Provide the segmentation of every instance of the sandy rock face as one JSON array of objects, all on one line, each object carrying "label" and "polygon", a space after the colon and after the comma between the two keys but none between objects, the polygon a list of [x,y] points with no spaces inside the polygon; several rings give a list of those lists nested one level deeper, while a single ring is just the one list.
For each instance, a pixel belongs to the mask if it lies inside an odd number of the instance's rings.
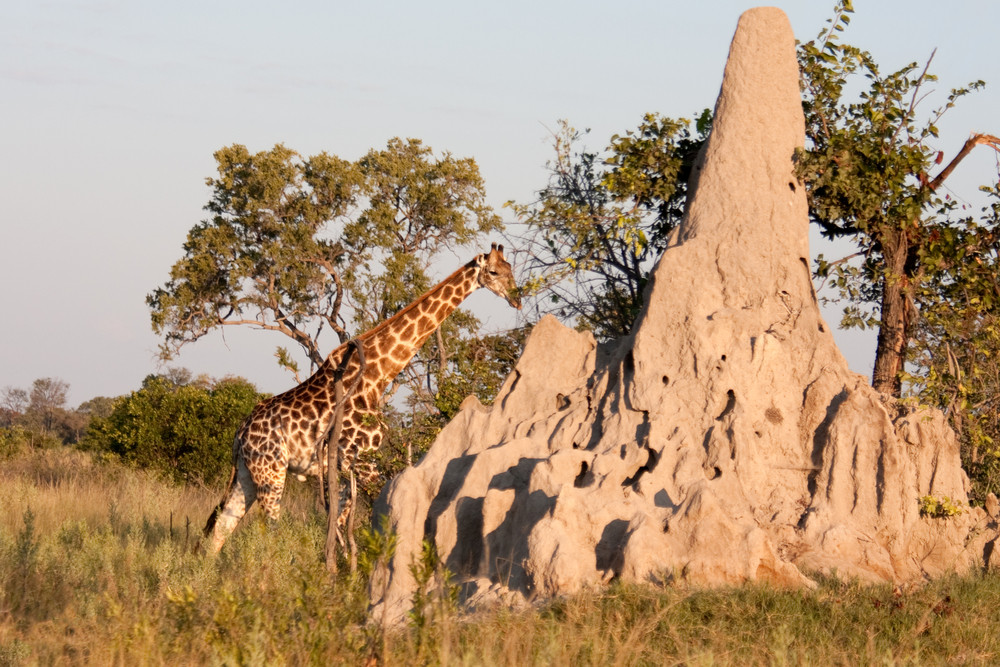
[{"label": "sandy rock face", "polygon": [[700,159],[687,214],[658,263],[632,336],[602,345],[546,316],[536,326],[516,367],[489,409],[470,397],[419,464],[388,484],[377,505],[399,537],[395,557],[371,579],[372,617],[390,623],[400,620],[409,608],[416,584],[409,570],[424,540],[431,540],[471,604],[550,597],[619,579],[658,582],[680,579],[705,586],[762,580],[785,586],[810,586],[812,572],[831,572],[870,580],[913,581],[988,561],[997,535],[996,519],[977,509],[946,520],[920,516],[918,498],[930,495],[966,502],[967,479],[960,467],[958,443],[940,413],[908,413],[884,402],[862,377],[850,372],[819,312],[810,277],[806,195],[793,173],[792,156],[805,139],[793,34],[781,10],[760,7],[741,16],[731,47],[710,139]]}]

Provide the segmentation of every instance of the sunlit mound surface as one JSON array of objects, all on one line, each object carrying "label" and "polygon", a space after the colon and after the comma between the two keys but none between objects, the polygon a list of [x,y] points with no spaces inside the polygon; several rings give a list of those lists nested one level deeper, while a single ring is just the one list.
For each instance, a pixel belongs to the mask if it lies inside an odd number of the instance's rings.
[{"label": "sunlit mound surface", "polygon": [[847,366],[819,312],[810,277],[806,194],[793,174],[793,153],[805,140],[794,38],[784,13],[765,7],[742,15],[733,40],[710,138],[696,168],[689,209],[658,264],[631,336],[601,345],[547,317],[536,326],[517,365],[490,409],[469,398],[423,460],[388,484],[377,507],[399,539],[393,557],[371,578],[372,617],[388,624],[404,618],[418,586],[411,570],[425,540],[433,543],[469,605],[511,603],[568,594],[616,579],[649,582],[685,581],[709,587],[759,579],[783,586],[810,586],[817,571],[872,581],[915,581],[988,563],[997,535],[997,522],[980,508],[942,519],[921,512],[921,498],[931,496],[967,506],[967,479],[960,466],[958,443],[939,412],[912,412],[886,402]]}]

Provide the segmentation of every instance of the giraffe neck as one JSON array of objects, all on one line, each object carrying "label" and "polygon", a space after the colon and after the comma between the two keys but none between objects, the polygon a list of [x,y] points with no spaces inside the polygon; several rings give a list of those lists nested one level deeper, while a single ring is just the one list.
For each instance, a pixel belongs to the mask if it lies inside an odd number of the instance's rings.
[{"label": "giraffe neck", "polygon": [[[472,261],[455,272],[394,315],[359,337],[363,345],[366,367],[363,391],[377,402],[388,385],[403,369],[443,321],[478,287],[476,262]],[[338,352],[339,348],[329,356],[328,361]]]}]

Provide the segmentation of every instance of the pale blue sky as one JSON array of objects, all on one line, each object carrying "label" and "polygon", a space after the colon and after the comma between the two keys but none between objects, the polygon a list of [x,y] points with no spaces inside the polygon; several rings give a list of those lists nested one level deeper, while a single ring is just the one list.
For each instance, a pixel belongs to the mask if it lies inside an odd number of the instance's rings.
[{"label": "pale blue sky", "polygon": [[[259,151],[280,142],[304,154],[326,151],[352,160],[394,136],[419,138],[436,150],[477,159],[496,209],[507,199],[526,200],[543,184],[549,130],[561,118],[592,130],[592,147],[603,147],[611,134],[635,127],[647,111],[683,117],[714,103],[737,16],[753,2],[449,2],[140,2],[75,0],[0,4],[0,218],[0,385],[27,387],[38,377],[58,376],[71,384],[70,403],[132,391],[157,366],[145,295],[165,281],[190,227],[202,219],[216,149],[237,142]],[[941,80],[928,106],[936,106],[948,89],[982,77],[990,86],[961,105],[942,124],[941,148],[950,157],[972,129],[1000,134],[1000,88],[995,42],[1000,2],[875,2],[859,0],[847,41],[872,51],[885,70],[925,58],[938,46],[934,68]],[[274,364],[273,349],[286,341],[267,333],[230,330],[192,345],[175,362],[197,373],[244,375],[269,392],[284,390],[293,380]],[[798,39],[812,39],[830,15],[834,3],[810,0],[784,4]],[[996,159],[982,148],[950,181],[955,195],[972,198],[977,183],[996,177]],[[854,369],[867,374],[872,352],[871,336],[837,336]],[[471,299],[479,313],[501,325],[507,316],[484,293]],[[440,269],[443,276],[466,257],[456,257]]]}]

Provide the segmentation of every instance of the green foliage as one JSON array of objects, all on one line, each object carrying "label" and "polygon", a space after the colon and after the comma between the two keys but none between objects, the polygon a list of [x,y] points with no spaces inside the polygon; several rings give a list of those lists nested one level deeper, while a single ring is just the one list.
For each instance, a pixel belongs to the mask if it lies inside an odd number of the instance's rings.
[{"label": "green foliage", "polygon": [[927,495],[919,498],[920,510],[921,515],[933,518],[944,518],[961,515],[964,511],[961,504],[954,501],[946,495],[940,498],[931,495]]},{"label": "green foliage", "polygon": [[[949,172],[947,167],[932,177],[944,154],[934,146],[941,118],[961,98],[985,85],[980,80],[950,91],[943,106],[924,115],[922,107],[927,84],[936,81],[928,62],[921,68],[915,61],[885,75],[868,52],[840,42],[838,36],[850,23],[851,2],[839,2],[827,28],[815,40],[799,45],[799,61],[802,77],[807,147],[797,155],[797,173],[807,187],[811,218],[828,238],[848,239],[856,250],[847,257],[832,261],[819,257],[816,274],[833,285],[845,303],[843,327],[878,327],[879,333],[873,383],[878,390],[900,396],[905,361],[913,356],[908,347],[920,311],[933,305],[936,295],[925,287],[941,280],[940,268],[961,258],[945,254],[955,247],[938,242],[952,234],[954,222],[940,213],[948,208],[936,191]],[[862,88],[855,100],[847,94],[860,84]]]},{"label": "green foliage", "polygon": [[232,461],[232,442],[236,429],[263,396],[246,380],[234,378],[179,385],[164,376],[148,376],[140,389],[117,400],[109,416],[93,420],[84,443],[85,448],[114,454],[129,464],[165,473],[176,481],[196,481],[213,482],[228,474]]},{"label": "green foliage", "polygon": [[[917,105],[923,84],[936,78],[914,62],[893,73],[884,76],[868,52],[839,42],[836,33],[848,24],[850,9],[842,3],[831,25],[818,39],[799,46],[809,149],[799,154],[799,172],[809,188],[811,217],[829,237],[849,236],[857,240],[866,254],[879,253],[877,235],[884,234],[883,227],[913,226],[932,193],[922,186],[921,176],[925,177],[936,153],[926,145],[927,138],[936,135],[935,123],[946,109],[938,109],[922,127],[918,127]],[[868,80],[868,89],[861,92],[858,101],[843,100],[845,89],[858,75]],[[947,109],[957,96],[954,92]],[[870,177],[877,172],[882,178]]]},{"label": "green foliage", "polygon": [[584,135],[562,120],[553,140],[555,157],[549,164],[549,182],[532,204],[507,203],[529,230],[522,241],[529,256],[528,267],[531,277],[524,289],[537,297],[539,309],[575,319],[578,326],[593,330],[599,338],[610,338],[628,332],[642,304],[642,292],[653,263],[665,247],[668,234],[680,220],[686,196],[686,184],[695,158],[710,129],[711,115],[706,109],[695,122],[647,113],[637,129],[612,137],[604,156],[579,146]]},{"label": "green foliage", "polygon": [[[818,40],[801,45],[799,53],[803,77],[808,146],[799,156],[798,168],[810,196],[810,214],[828,237],[850,239],[857,252],[833,263],[819,257],[816,275],[829,280],[846,304],[843,325],[880,328],[873,384],[943,409],[961,440],[963,461],[973,480],[972,499],[981,503],[989,491],[1000,492],[1000,429],[995,408],[1000,370],[994,366],[1000,347],[997,313],[998,190],[993,186],[982,189],[991,200],[978,218],[963,215],[956,201],[937,192],[953,166],[976,144],[968,142],[952,163],[942,169],[943,153],[934,146],[941,117],[962,97],[983,87],[981,80],[950,91],[943,106],[925,115],[920,110],[927,83],[937,80],[928,68],[913,63],[885,76],[867,52],[839,42],[837,34],[847,26],[852,7],[845,1]],[[861,78],[865,85],[857,100],[849,101],[845,92]]]},{"label": "green foliage", "polygon": [[[192,228],[184,245],[184,256],[172,267],[170,281],[147,296],[154,332],[164,336],[161,355],[168,359],[183,346],[222,326],[246,326],[278,332],[295,342],[315,369],[326,355],[319,342],[323,331],[332,330],[341,342],[390,315],[429,286],[428,269],[441,250],[470,243],[483,233],[501,229],[500,219],[486,206],[482,180],[474,160],[435,155],[418,140],[392,139],[383,150],[373,150],[355,163],[324,153],[306,158],[281,145],[254,154],[237,144],[215,152],[219,177],[206,179],[213,192],[206,209],[211,216]],[[297,374],[298,365],[286,349],[278,347],[277,362]]]},{"label": "green foliage", "polygon": [[[449,340],[448,365],[439,371],[434,404],[444,420],[448,421],[457,414],[462,402],[470,395],[475,395],[483,405],[490,405],[505,379],[511,372],[519,357],[529,330],[528,326],[497,334]],[[437,352],[437,341],[432,341],[431,354]]]},{"label": "green foliage", "polygon": [[414,643],[420,662],[427,662],[440,652],[442,639],[436,622],[454,615],[458,611],[459,587],[452,583],[452,574],[442,563],[433,542],[424,539],[421,545],[421,556],[410,565],[410,571],[415,583],[415,587],[408,618]]},{"label": "green foliage", "polygon": [[15,457],[31,445],[32,439],[32,435],[22,426],[17,425],[13,426],[0,428],[0,461]]},{"label": "green foliage", "polygon": [[[978,504],[984,503],[987,493],[1000,493],[1000,424],[997,406],[1000,401],[1000,315],[997,311],[998,233],[1000,226],[1000,190],[987,187],[990,202],[978,219],[965,218],[931,231],[932,237],[924,248],[923,261],[932,267],[936,279],[921,284],[921,318],[913,336],[911,372],[905,376],[912,392],[922,402],[941,407],[961,440],[963,463],[973,482],[969,499]],[[955,210],[951,201],[945,215]]]},{"label": "green foliage", "polygon": [[110,415],[114,404],[114,399],[102,396],[98,396],[86,401],[79,406],[78,411],[86,415],[91,418],[98,417],[106,417]]},{"label": "green foliage", "polygon": [[359,573],[366,579],[372,575],[379,563],[387,563],[393,558],[398,542],[398,536],[391,528],[388,515],[384,514],[380,518],[380,524],[377,528],[369,524],[361,526],[358,532],[358,543],[359,547],[358,562]]}]

